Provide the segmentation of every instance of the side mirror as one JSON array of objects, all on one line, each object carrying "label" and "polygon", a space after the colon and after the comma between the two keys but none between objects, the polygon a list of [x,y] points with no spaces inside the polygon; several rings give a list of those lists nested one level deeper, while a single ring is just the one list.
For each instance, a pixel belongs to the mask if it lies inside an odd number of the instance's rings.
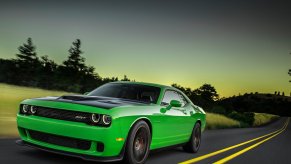
[{"label": "side mirror", "polygon": [[182,105],[180,101],[176,100],[171,100],[170,103],[171,106],[174,107],[181,107]]},{"label": "side mirror", "polygon": [[166,113],[167,112],[167,108],[161,108],[160,111],[162,113]]},{"label": "side mirror", "polygon": [[91,92],[85,92],[84,95],[87,95]]},{"label": "side mirror", "polygon": [[180,101],[176,100],[171,100],[169,105],[167,107],[163,108],[160,109],[161,114],[162,113],[165,113],[173,107],[181,107],[182,105]]}]

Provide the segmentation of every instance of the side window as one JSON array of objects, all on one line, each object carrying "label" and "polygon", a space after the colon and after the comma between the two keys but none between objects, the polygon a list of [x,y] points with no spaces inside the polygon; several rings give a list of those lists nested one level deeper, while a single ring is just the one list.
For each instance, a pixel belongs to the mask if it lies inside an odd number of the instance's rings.
[{"label": "side window", "polygon": [[166,90],[164,97],[162,101],[162,105],[167,105],[169,104],[171,100],[177,100],[181,102],[183,107],[186,103],[187,105],[187,102],[183,96],[184,95],[180,95],[182,94],[175,92],[177,91],[168,90],[167,92]]},{"label": "side window", "polygon": [[175,95],[174,91],[166,91],[163,98],[162,103],[162,105],[168,105],[172,99],[173,101],[175,96]]},{"label": "side window", "polygon": [[180,99],[179,101],[182,103],[182,107],[186,105],[188,103],[184,96],[182,94],[178,93],[177,93]]}]

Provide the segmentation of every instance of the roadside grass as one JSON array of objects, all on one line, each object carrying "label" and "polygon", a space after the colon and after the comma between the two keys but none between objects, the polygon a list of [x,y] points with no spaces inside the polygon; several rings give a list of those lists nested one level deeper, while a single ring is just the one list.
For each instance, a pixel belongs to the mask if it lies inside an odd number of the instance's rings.
[{"label": "roadside grass", "polygon": [[[238,121],[220,114],[211,113],[207,113],[206,118],[206,129],[215,129],[234,128],[243,128],[250,127],[250,126],[243,122]],[[254,118],[253,127],[262,126],[271,122],[279,118],[279,116],[271,114],[263,113],[254,113]]]},{"label": "roadside grass", "polygon": [[211,113],[207,113],[206,116],[206,129],[215,129],[232,128],[236,128],[240,127],[240,122],[233,119],[232,119],[220,114]]},{"label": "roadside grass", "polygon": [[25,99],[32,98],[48,96],[59,96],[70,93],[58,91],[53,91],[47,90],[28,87],[17,86],[0,83],[0,137],[14,137],[18,136],[18,134],[16,124],[16,114],[18,110],[20,102]]},{"label": "roadside grass", "polygon": [[279,118],[279,116],[271,114],[263,113],[253,113],[255,114],[254,117],[254,121],[253,126],[261,126],[271,122]]}]

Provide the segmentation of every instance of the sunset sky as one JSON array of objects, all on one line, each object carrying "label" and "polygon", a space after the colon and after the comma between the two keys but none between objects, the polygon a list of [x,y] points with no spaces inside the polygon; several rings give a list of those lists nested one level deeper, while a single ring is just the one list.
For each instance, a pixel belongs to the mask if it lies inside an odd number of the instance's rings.
[{"label": "sunset sky", "polygon": [[291,87],[290,78],[287,73],[291,65],[291,8],[291,4],[266,0],[206,1],[201,2],[195,1],[83,1],[78,2],[72,1],[33,1],[10,1],[6,2],[0,1],[0,58],[14,58],[18,48],[30,36],[37,47],[38,55],[47,55],[60,64],[68,55],[68,50],[74,40],[78,38],[82,40],[82,49],[87,63],[95,67],[97,72],[103,77],[117,76],[121,78],[126,74],[129,78],[139,81],[158,83],[169,85],[175,82],[186,87],[196,88],[205,83],[210,83],[216,88],[221,97],[242,94],[246,92],[265,92],[284,91],[286,95],[290,95]]}]

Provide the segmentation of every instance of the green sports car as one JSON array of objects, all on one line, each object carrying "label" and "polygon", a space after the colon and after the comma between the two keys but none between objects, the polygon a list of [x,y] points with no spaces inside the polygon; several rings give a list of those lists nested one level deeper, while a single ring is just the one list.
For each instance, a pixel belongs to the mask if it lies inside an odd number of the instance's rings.
[{"label": "green sports car", "polygon": [[18,129],[21,139],[16,141],[17,144],[28,146],[51,152],[77,157],[87,160],[112,162],[113,161],[124,160],[128,163],[133,164],[138,164],[145,163],[150,150],[162,148],[170,146],[183,146],[185,151],[194,153],[198,151],[201,141],[201,133],[204,129],[206,123],[205,119],[206,115],[203,109],[193,104],[187,96],[179,90],[172,87],[156,84],[136,82],[112,82],[101,86],[91,92],[84,95],[67,95],[59,97],[47,97],[23,100],[20,105],[20,109],[17,115],[17,121]]}]

